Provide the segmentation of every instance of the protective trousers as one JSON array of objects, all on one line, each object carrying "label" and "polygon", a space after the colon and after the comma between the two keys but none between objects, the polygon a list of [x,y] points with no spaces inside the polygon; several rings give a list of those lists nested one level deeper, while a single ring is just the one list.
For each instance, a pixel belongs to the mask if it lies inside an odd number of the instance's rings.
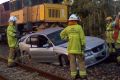
[{"label": "protective trousers", "polygon": [[106,33],[106,41],[108,45],[110,54],[111,52],[115,52],[114,42],[113,37],[113,35],[114,31],[112,30],[107,30]]},{"label": "protective trousers", "polygon": [[[83,56],[79,54],[69,54],[70,62],[70,67],[71,73],[71,77],[75,78],[77,74],[77,67],[80,69],[79,72],[80,77],[86,77],[87,75],[86,71],[85,64],[84,56]],[[76,58],[78,60],[76,62]],[[77,66],[77,62],[78,61],[78,64]]]},{"label": "protective trousers", "polygon": [[14,64],[15,54],[15,48],[10,48],[8,58],[8,66]]},{"label": "protective trousers", "polygon": [[115,43],[115,45],[117,56],[117,60],[120,64],[120,43]]},{"label": "protective trousers", "polygon": [[115,43],[107,43],[109,49],[109,53],[115,52]]}]

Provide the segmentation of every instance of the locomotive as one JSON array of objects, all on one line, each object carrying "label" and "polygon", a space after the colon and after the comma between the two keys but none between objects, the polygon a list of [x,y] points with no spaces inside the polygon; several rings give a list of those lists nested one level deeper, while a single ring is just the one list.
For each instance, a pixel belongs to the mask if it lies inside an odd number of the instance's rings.
[{"label": "locomotive", "polygon": [[0,34],[2,30],[2,33],[3,31],[4,33],[8,25],[8,20],[10,16],[16,16],[18,20],[17,21],[17,27],[18,31],[22,34],[25,31],[33,30],[34,27],[38,27],[42,28],[41,25],[45,27],[43,28],[49,27],[53,24],[58,24],[65,23],[67,22],[68,14],[68,10],[67,12],[68,8],[67,5],[63,4],[62,3],[63,0],[11,0],[2,4],[0,4]]}]

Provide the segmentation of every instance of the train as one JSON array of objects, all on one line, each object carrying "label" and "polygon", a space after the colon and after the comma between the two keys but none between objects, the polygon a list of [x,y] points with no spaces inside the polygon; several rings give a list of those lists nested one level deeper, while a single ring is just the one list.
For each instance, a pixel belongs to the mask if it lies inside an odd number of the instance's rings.
[{"label": "train", "polygon": [[9,1],[6,2],[2,4],[0,4],[0,41],[6,41],[6,29],[8,25],[8,20],[10,16],[10,12]]},{"label": "train", "polygon": [[[58,24],[65,23],[67,22],[68,14],[68,6],[64,4],[62,4],[62,1],[64,0],[11,0],[9,1],[8,1],[2,4],[0,4],[0,34],[3,33],[5,33],[5,31],[8,25],[8,20],[10,16],[16,16],[18,20],[17,21],[17,28],[18,30],[21,34],[26,31],[30,31],[33,30],[34,27],[44,28],[49,27],[53,24]],[[43,26],[45,27],[42,27]]]}]

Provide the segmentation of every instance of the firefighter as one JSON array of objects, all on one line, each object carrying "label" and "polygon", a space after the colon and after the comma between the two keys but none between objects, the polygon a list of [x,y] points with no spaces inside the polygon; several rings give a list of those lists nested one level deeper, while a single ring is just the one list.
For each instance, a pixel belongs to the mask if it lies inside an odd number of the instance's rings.
[{"label": "firefighter", "polygon": [[107,17],[106,20],[107,24],[106,22],[106,33],[105,31],[106,37],[106,41],[108,45],[109,49],[109,51],[110,53],[115,52],[114,42],[113,35],[114,31],[113,30],[112,21],[112,17]]},{"label": "firefighter", "polygon": [[119,12],[115,20],[114,35],[115,45],[115,46],[117,54],[117,61],[120,65],[120,12]]},{"label": "firefighter", "polygon": [[15,66],[15,60],[14,62],[15,58],[15,52],[17,45],[17,37],[16,39],[17,35],[16,32],[17,34],[16,29],[16,27],[15,27],[17,19],[15,16],[12,16],[10,17],[8,23],[9,21],[9,26],[7,28],[7,37],[9,49],[8,62],[8,67],[12,67]]},{"label": "firefighter", "polygon": [[[85,66],[84,53],[85,45],[86,41],[84,33],[82,28],[80,24],[79,26],[77,23],[79,20],[79,18],[74,14],[72,14],[69,18],[68,22],[68,26],[60,33],[61,39],[66,40],[68,41],[68,45],[67,50],[69,56],[70,62],[71,77],[74,78],[76,78],[77,72],[77,67],[79,67],[80,71],[79,69],[79,74],[81,78],[86,78],[87,76],[87,74]],[[76,60],[77,59],[79,65],[75,64],[77,63]]]}]

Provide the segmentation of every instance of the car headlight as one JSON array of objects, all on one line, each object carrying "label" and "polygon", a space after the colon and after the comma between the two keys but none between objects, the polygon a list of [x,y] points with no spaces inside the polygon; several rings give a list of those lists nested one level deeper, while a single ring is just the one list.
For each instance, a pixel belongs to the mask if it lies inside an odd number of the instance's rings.
[{"label": "car headlight", "polygon": [[92,55],[91,51],[86,51],[85,53],[85,57],[91,56]]}]

